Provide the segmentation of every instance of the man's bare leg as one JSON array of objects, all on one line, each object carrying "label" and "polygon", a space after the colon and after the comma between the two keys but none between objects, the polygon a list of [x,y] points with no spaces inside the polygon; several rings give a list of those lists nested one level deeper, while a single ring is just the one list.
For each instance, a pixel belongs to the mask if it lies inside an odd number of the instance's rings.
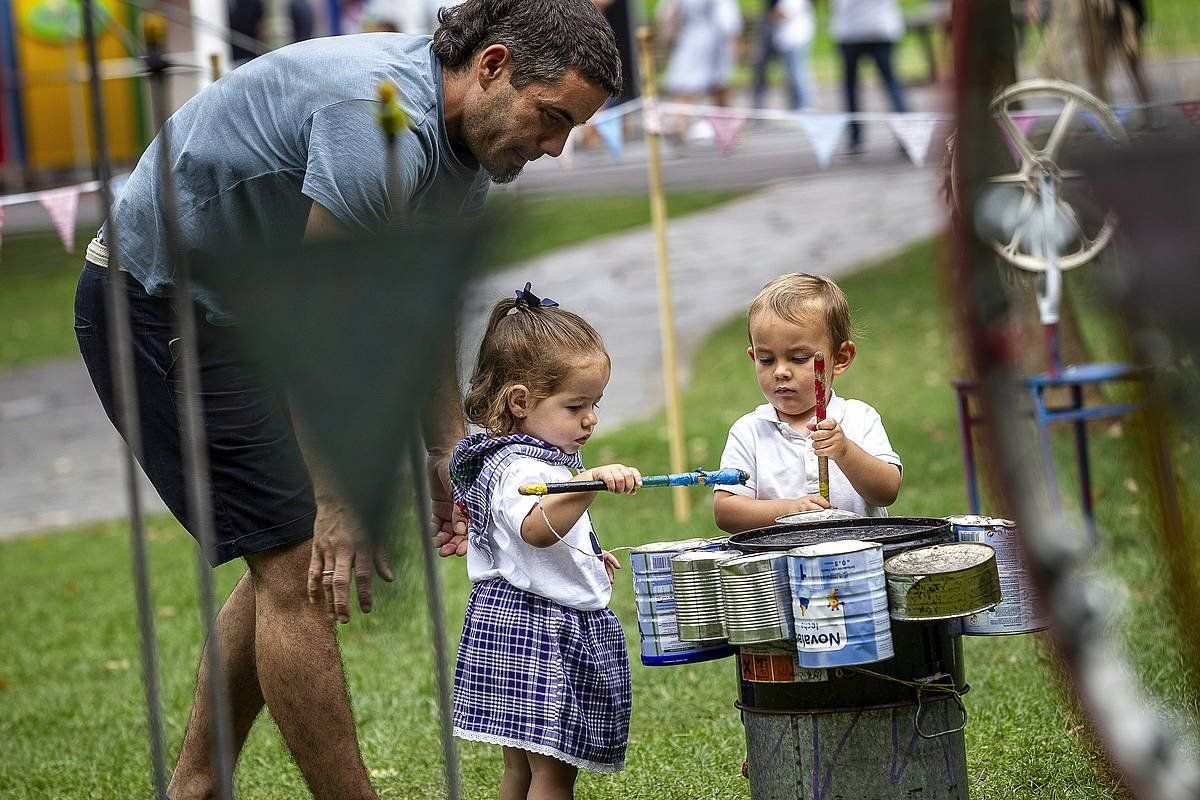
[{"label": "man's bare leg", "polygon": [[360,755],[342,663],[333,625],[324,607],[308,602],[307,577],[311,548],[308,541],[247,557],[253,578],[255,594],[255,650],[258,679],[266,703],[315,800],[376,800]]},{"label": "man's bare leg", "polygon": [[[255,604],[253,582],[248,572],[242,576],[217,616],[214,632],[220,642],[223,672],[225,676],[233,727],[233,759],[236,759],[263,704],[254,662]],[[212,723],[208,671],[208,648],[206,643],[201,657],[192,709],[174,772],[168,790],[170,800],[202,800],[215,796],[216,776],[210,741]]]}]

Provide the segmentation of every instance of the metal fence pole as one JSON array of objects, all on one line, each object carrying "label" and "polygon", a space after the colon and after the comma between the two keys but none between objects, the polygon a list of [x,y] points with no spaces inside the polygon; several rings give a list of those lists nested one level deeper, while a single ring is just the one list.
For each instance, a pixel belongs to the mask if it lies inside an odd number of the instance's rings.
[{"label": "metal fence pole", "polygon": [[127,277],[120,269],[119,232],[112,220],[111,166],[96,39],[92,0],[81,0],[89,72],[94,176],[100,183],[106,242],[109,248],[107,299],[108,326],[118,429],[127,444],[122,450],[129,515],[134,585],[140,639],[155,798],[166,799],[166,762],[153,605],[149,587],[148,564],[142,506],[135,461],[142,453],[142,438],[134,370],[132,341],[125,290]]}]

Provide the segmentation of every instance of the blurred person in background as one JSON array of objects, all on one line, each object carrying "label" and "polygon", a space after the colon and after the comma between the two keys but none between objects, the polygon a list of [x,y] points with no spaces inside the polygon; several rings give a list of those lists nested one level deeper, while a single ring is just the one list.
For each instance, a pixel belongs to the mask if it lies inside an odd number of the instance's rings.
[{"label": "blurred person in background", "polygon": [[764,0],[757,37],[755,58],[752,68],[752,106],[756,108],[765,108],[765,98],[768,85],[768,72],[770,64],[779,54],[775,42],[776,37],[777,7],[781,0]]},{"label": "blurred person in background", "polygon": [[[852,114],[859,110],[858,62],[863,56],[873,59],[880,74],[893,111],[901,113],[907,110],[903,92],[893,69],[894,44],[904,35],[905,26],[897,0],[830,0],[831,11],[830,34],[839,47],[843,64],[843,86],[846,110]],[[849,151],[853,156],[862,153],[862,131],[859,123],[851,121]]]},{"label": "blurred person in background", "polygon": [[815,21],[810,0],[778,0],[773,11],[773,48],[780,53],[785,67],[790,108],[797,109],[817,104],[811,76],[810,63],[811,48],[815,33]]},{"label": "blurred person in background", "polygon": [[659,22],[671,49],[664,81],[664,91],[684,102],[699,102],[710,96],[716,105],[728,106],[728,85],[735,64],[737,37],[742,32],[743,20],[737,0],[663,0],[658,9]]}]

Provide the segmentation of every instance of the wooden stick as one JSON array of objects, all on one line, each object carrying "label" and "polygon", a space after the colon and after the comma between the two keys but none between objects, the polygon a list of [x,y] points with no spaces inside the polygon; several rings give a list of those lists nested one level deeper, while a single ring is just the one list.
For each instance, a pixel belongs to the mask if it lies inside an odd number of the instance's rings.
[{"label": "wooden stick", "polygon": [[[818,424],[826,419],[827,414],[826,407],[826,388],[825,361],[822,353],[816,353],[813,358],[814,364],[814,379],[816,402],[816,417]],[[819,489],[820,494],[825,500],[830,501],[829,473],[828,468],[828,457],[818,455]]]},{"label": "wooden stick", "polygon": [[[652,224],[655,234],[658,273],[660,328],[663,354],[670,464],[672,473],[681,473],[685,471],[684,436],[678,378],[667,243],[667,212],[662,180],[659,141],[661,122],[659,118],[651,35],[648,27],[642,25],[637,31],[641,67],[644,129],[648,153],[649,177],[649,194]],[[687,520],[690,512],[686,492],[673,492],[673,503],[676,520],[681,523]]]}]

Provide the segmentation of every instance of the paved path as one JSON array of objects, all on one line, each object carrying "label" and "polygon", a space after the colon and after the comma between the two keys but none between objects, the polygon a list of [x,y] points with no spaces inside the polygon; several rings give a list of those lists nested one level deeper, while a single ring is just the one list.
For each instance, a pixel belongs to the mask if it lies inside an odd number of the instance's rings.
[{"label": "paved path", "polygon": [[[895,161],[888,165],[875,164],[843,167],[769,189],[735,202],[672,222],[670,234],[675,311],[683,364],[687,364],[698,342],[715,327],[741,311],[762,284],[780,272],[803,269],[841,275],[866,260],[877,258],[938,230],[944,217],[935,195],[935,173]],[[71,358],[6,373],[0,379],[0,537],[124,515],[126,506],[117,439],[101,409],[79,360]],[[648,413],[659,406],[662,390],[653,238],[648,228],[599,239],[548,255],[478,281],[468,292],[462,345],[464,370],[473,359],[487,307],[528,279],[539,293],[557,298],[595,323],[607,341],[615,366],[603,410],[607,427]],[[149,485],[144,495],[148,510],[163,509]]]}]

